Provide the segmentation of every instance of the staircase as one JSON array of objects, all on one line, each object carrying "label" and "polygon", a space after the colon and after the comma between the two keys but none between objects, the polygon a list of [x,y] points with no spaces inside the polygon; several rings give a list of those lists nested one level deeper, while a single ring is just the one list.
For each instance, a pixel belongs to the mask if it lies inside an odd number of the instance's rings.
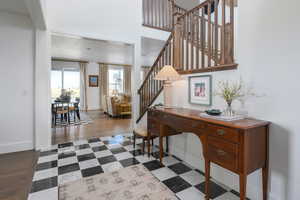
[{"label": "staircase", "polygon": [[163,89],[163,83],[154,79],[157,73],[166,65],[171,65],[181,74],[187,74],[231,70],[236,69],[237,65],[234,61],[234,0],[207,0],[192,9],[188,11],[176,5],[173,0],[143,0],[143,25],[149,27],[171,32],[170,36],[155,61],[138,91],[140,98],[140,115],[137,121],[138,123],[148,109]]}]

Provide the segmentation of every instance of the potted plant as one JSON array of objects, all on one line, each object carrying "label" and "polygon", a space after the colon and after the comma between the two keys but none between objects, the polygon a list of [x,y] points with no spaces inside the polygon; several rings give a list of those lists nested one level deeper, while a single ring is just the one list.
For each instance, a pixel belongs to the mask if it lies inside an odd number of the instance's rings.
[{"label": "potted plant", "polygon": [[215,95],[219,96],[223,98],[227,104],[227,108],[225,110],[224,114],[228,116],[232,116],[235,114],[232,108],[232,105],[233,101],[241,98],[245,95],[243,91],[243,82],[241,79],[239,82],[235,82],[226,80],[227,81],[221,81],[219,82],[217,92],[216,90]]}]

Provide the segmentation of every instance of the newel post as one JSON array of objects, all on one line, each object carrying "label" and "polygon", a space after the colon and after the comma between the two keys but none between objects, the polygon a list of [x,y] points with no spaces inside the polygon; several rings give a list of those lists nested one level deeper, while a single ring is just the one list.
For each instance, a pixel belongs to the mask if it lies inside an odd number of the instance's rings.
[{"label": "newel post", "polygon": [[173,66],[176,70],[180,70],[182,68],[181,65],[181,46],[181,42],[182,36],[181,38],[182,28],[182,22],[179,17],[180,17],[180,15],[179,13],[175,13],[174,16],[175,26],[174,24],[173,41]]}]

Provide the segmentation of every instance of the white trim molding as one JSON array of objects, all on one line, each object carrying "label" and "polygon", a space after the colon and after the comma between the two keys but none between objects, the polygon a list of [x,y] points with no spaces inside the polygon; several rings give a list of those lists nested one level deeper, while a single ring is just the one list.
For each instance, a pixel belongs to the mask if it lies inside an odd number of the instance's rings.
[{"label": "white trim molding", "polygon": [[33,142],[31,141],[20,141],[22,142],[17,142],[5,144],[0,144],[0,154],[15,152],[21,151],[32,150],[33,148]]}]

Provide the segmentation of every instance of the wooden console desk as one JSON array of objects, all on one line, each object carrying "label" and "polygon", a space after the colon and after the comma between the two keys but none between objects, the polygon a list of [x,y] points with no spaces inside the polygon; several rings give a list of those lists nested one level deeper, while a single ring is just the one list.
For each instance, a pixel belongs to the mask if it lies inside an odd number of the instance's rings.
[{"label": "wooden console desk", "polygon": [[[246,119],[229,122],[219,121],[217,120],[200,117],[200,111],[181,108],[174,108],[170,109],[164,108],[155,108],[148,110],[148,135],[156,135],[159,137],[160,155],[160,161],[162,165],[163,149],[163,137],[175,135],[185,132],[190,132],[196,134],[203,144],[203,155],[205,160],[206,194],[206,200],[209,200],[209,192],[208,188],[210,175],[210,164],[212,162],[233,172],[238,174],[240,178],[240,200],[246,200],[246,193],[247,175],[262,167],[263,196],[263,200],[267,200],[268,178],[268,148],[269,122],[253,119]],[[150,152],[150,146],[148,141],[148,152]]]}]

